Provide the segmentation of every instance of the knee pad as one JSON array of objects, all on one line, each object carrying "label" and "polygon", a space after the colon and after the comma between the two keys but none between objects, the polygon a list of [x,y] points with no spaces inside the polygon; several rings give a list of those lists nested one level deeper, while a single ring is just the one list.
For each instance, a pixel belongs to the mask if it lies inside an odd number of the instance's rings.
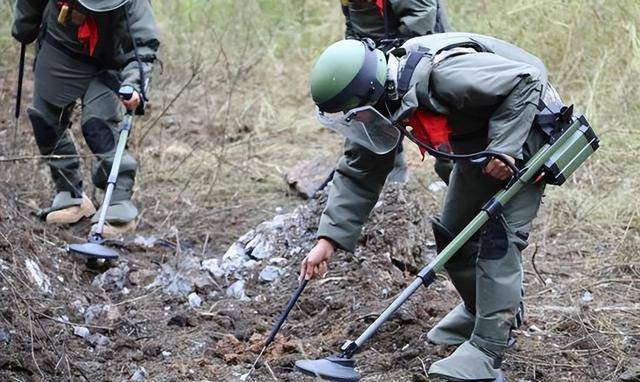
[{"label": "knee pad", "polygon": [[505,225],[503,223],[500,218],[491,218],[486,224],[481,234],[480,241],[480,245],[479,258],[486,259],[495,260],[503,258],[507,254],[509,246],[509,242]]},{"label": "knee pad", "polygon": [[48,123],[40,112],[33,108],[28,108],[27,113],[33,128],[34,135],[36,142],[40,149],[43,155],[47,155],[58,139],[58,135],[55,126]]},{"label": "knee pad", "polygon": [[95,154],[103,154],[113,150],[115,146],[115,142],[112,130],[108,124],[103,120],[96,118],[91,118],[82,125],[82,131],[86,141],[91,151]]}]

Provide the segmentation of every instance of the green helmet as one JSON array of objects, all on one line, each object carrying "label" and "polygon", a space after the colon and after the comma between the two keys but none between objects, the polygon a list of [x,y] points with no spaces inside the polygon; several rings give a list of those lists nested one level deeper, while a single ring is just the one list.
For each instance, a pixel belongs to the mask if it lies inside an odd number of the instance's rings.
[{"label": "green helmet", "polygon": [[78,3],[83,7],[90,11],[98,13],[112,11],[126,4],[130,0],[78,0]]},{"label": "green helmet", "polygon": [[342,111],[346,111],[356,107],[374,103],[383,95],[386,78],[386,61],[384,53],[380,50],[376,49],[374,43],[370,40],[343,40],[330,45],[321,55],[315,64],[311,74],[310,82],[311,94],[313,99],[320,111],[332,113]]}]

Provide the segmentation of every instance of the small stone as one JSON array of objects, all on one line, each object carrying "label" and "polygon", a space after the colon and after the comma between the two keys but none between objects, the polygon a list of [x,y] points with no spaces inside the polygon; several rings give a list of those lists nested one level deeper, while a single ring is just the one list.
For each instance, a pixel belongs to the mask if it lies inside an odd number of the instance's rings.
[{"label": "small stone", "polygon": [[142,269],[131,272],[128,277],[130,283],[137,286],[148,285],[152,283],[157,275],[157,272],[152,270],[146,269]]},{"label": "small stone", "polygon": [[144,355],[143,351],[138,349],[133,352],[130,357],[131,359],[132,360],[138,362],[143,360],[144,359]]},{"label": "small stone", "polygon": [[589,302],[593,300],[593,296],[591,292],[587,291],[583,292],[583,293],[581,298],[582,302]]},{"label": "small stone", "polygon": [[97,347],[103,347],[107,346],[110,342],[109,338],[99,333],[96,333],[91,335],[87,338],[86,339],[92,346]]},{"label": "small stone", "polygon": [[118,309],[116,305],[108,305],[96,304],[98,305],[93,305],[86,309],[84,314],[85,322],[88,325],[111,327],[114,326],[121,316]]},{"label": "small stone", "polygon": [[202,304],[202,298],[196,293],[194,292],[188,295],[188,301],[191,308],[197,308],[201,306]]},{"label": "small stone", "polygon": [[28,274],[33,282],[38,286],[43,293],[48,295],[53,293],[49,279],[47,275],[42,272],[38,264],[34,261],[30,259],[25,260],[26,269],[29,271]]},{"label": "small stone", "polygon": [[0,343],[4,342],[8,343],[10,340],[10,333],[4,329],[1,329],[0,327]]},{"label": "small stone", "polygon": [[105,272],[95,277],[91,285],[94,288],[100,289],[106,291],[120,291],[123,289],[128,277],[129,272],[129,268],[126,262],[121,262],[117,267],[111,268]]},{"label": "small stone", "polygon": [[225,272],[219,265],[219,260],[214,258],[202,261],[202,268],[203,270],[207,270],[212,276],[217,278],[221,278],[225,276]]},{"label": "small stone", "polygon": [[74,335],[75,335],[82,338],[87,338],[90,334],[90,332],[88,328],[80,326],[75,326],[74,329]]},{"label": "small stone", "polygon": [[130,378],[129,380],[133,382],[145,380],[148,376],[148,374],[144,367],[139,367]]},{"label": "small stone", "polygon": [[227,296],[244,301],[250,301],[250,299],[245,293],[245,281],[243,280],[239,280],[231,284],[227,289]]},{"label": "small stone", "polygon": [[162,351],[162,353],[161,353],[164,359],[168,358],[172,356],[172,353],[168,351]]},{"label": "small stone", "polygon": [[153,235],[146,237],[139,235],[137,235],[134,240],[134,243],[142,247],[149,248],[153,247],[156,243],[157,242],[157,238]]},{"label": "small stone", "polygon": [[283,269],[275,266],[269,265],[268,265],[260,272],[259,277],[261,281],[266,282],[271,282],[277,279],[284,273]]},{"label": "small stone", "polygon": [[329,156],[324,156],[299,162],[287,172],[285,178],[291,189],[296,190],[304,199],[311,199],[315,196],[317,192],[324,188],[331,179],[337,162],[336,158]]}]

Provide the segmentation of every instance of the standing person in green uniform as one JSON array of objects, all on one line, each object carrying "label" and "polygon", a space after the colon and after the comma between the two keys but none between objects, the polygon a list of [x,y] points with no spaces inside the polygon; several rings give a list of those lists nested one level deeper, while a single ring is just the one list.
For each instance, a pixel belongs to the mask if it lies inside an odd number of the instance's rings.
[{"label": "standing person in green uniform", "polygon": [[[395,140],[386,150],[375,152],[388,136],[376,122],[374,110],[387,110],[386,116],[391,120],[406,124],[410,121],[416,136],[432,133],[443,119],[450,133],[450,141],[454,154],[466,154],[486,150],[501,154],[503,161],[495,157],[483,164],[457,162],[454,166],[441,217],[433,220],[433,228],[438,250],[442,250],[480,210],[484,203],[501,188],[512,174],[510,165],[523,163],[544,144],[543,135],[532,126],[544,93],[551,93],[545,66],[538,58],[511,44],[491,37],[467,33],[442,33],[412,39],[387,55],[366,41],[340,41],[330,46],[318,59],[311,76],[311,94],[320,111],[319,118],[328,126],[370,150],[348,147],[336,170],[326,208],[320,219],[316,244],[301,263],[301,277],[308,279],[324,276],[336,248],[353,252],[362,227],[378,198],[387,175],[393,169]],[[479,243],[469,242],[444,267],[463,301],[427,333],[429,341],[436,344],[459,345],[450,356],[431,365],[430,374],[450,380],[503,380],[500,368],[520,308],[523,271],[520,252],[526,247],[531,224],[540,206],[543,185],[528,184],[497,214],[492,217],[481,232]],[[344,118],[340,113],[367,105],[372,106],[362,113],[367,123],[358,125],[357,119]],[[358,135],[364,127],[368,134]]]},{"label": "standing person in green uniform", "polygon": [[[372,40],[380,50],[386,51],[400,45],[410,38],[432,34],[452,31],[444,5],[443,0],[341,0],[342,10],[345,17],[345,39],[359,39],[368,38]],[[407,182],[409,174],[402,144],[398,148],[394,168],[388,176],[388,180],[403,183]],[[447,183],[454,163],[449,160],[437,157],[434,166],[436,173]]]},{"label": "standing person in green uniform", "polygon": [[[33,102],[27,111],[41,155],[50,156],[47,160],[55,186],[56,194],[50,207],[41,212],[48,224],[70,224],[95,214],[94,219],[98,216],[92,203],[84,194],[77,150],[68,130],[71,124],[72,111],[77,100],[82,100],[81,126],[85,141],[97,158],[92,174],[92,182],[99,188],[104,189],[113,160],[119,126],[126,108],[132,110],[141,107],[146,100],[146,88],[159,45],[158,31],[149,0],[72,0],[68,1],[46,0],[17,0],[12,35],[24,45],[37,41],[37,53],[34,68],[34,89]],[[138,211],[131,200],[137,165],[130,153],[125,151],[111,204],[108,208],[105,235],[116,235],[134,230]],[[129,101],[119,99],[115,91],[126,84],[137,90]]]}]

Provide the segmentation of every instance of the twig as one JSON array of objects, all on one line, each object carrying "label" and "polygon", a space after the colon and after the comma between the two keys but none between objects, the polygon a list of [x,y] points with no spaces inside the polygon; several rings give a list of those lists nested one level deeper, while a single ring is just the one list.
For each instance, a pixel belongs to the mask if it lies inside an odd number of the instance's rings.
[{"label": "twig", "polygon": [[45,380],[46,379],[44,374],[39,366],[39,365],[35,356],[34,347],[33,321],[32,318],[31,309],[28,305],[27,308],[29,319],[30,342],[31,350],[31,355],[36,368],[40,374],[43,380]]},{"label": "twig", "polygon": [[538,280],[539,280],[544,287],[546,284],[545,280],[542,277],[536,265],[535,261],[535,257],[538,252],[538,248],[537,244],[534,244],[534,251],[531,258],[531,263]]},{"label": "twig", "polygon": [[269,365],[267,361],[265,361],[265,365],[270,373],[273,379],[273,380],[277,382],[278,380],[275,374]]}]

